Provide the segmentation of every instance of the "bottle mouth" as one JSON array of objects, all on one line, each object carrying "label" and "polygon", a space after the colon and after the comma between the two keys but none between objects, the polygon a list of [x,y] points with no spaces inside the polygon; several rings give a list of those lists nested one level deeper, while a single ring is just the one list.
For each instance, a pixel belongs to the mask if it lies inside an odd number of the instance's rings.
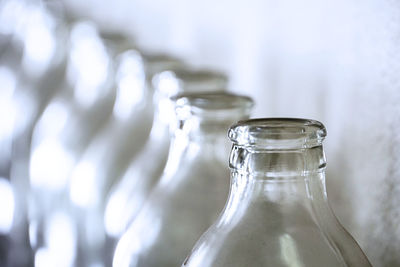
[{"label": "bottle mouth", "polygon": [[229,128],[228,136],[235,145],[248,147],[250,148],[263,150],[276,149],[294,149],[309,148],[321,145],[327,133],[325,127],[321,122],[314,120],[294,118],[260,118],[240,121],[233,125]]},{"label": "bottle mouth", "polygon": [[179,119],[184,120],[194,116],[209,121],[234,121],[238,119],[242,119],[248,117],[254,104],[252,99],[250,97],[224,92],[193,93],[192,93],[187,92],[179,94],[175,97],[171,98],[176,102],[176,112]]}]

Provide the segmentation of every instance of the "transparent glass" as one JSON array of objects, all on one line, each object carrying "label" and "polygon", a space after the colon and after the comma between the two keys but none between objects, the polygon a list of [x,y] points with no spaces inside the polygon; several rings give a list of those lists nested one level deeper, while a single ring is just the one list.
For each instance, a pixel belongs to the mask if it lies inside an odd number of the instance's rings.
[{"label": "transparent glass", "polygon": [[249,98],[226,93],[187,94],[187,93],[175,98],[177,122],[166,165],[162,177],[153,190],[144,206],[118,242],[113,261],[113,266],[123,267],[128,266],[144,266],[148,267],[159,266],[179,266],[201,233],[209,227],[222,209],[229,190],[228,169],[225,163],[229,146],[225,134],[230,124],[239,119],[248,117],[253,103]]},{"label": "transparent glass", "polygon": [[218,219],[200,239],[182,266],[188,267],[247,266],[269,266],[273,267],[286,266],[364,266],[372,266],[354,239],[339,223],[329,206],[325,186],[325,168],[326,164],[322,143],[326,135],[326,129],[320,122],[300,119],[255,119],[239,122],[230,128],[229,136],[233,143],[229,164],[231,171],[231,185],[229,197],[225,208]]},{"label": "transparent glass", "polygon": [[4,209],[5,214],[13,208],[14,212],[12,218],[12,226],[7,233],[10,241],[8,248],[7,266],[30,266],[33,261],[32,251],[29,244],[28,227],[28,212],[27,205],[29,193],[29,165],[30,147],[33,128],[43,110],[56,90],[57,84],[64,73],[66,53],[65,45],[69,31],[63,22],[63,7],[56,8],[57,1],[48,2],[36,1],[3,1],[2,4],[0,28],[9,30],[12,37],[8,40],[7,45],[1,52],[0,67],[0,82],[2,86],[0,94],[0,112],[5,115],[0,120],[0,170],[7,163],[6,173],[1,174],[10,179],[13,196],[7,203],[7,193],[0,193],[0,202],[6,201],[7,209]]},{"label": "transparent glass", "polygon": [[86,266],[96,264],[111,265],[113,249],[109,249],[111,241],[107,239],[105,226],[103,222],[107,196],[111,187],[118,181],[129,164],[143,147],[149,135],[153,112],[151,109],[153,105],[152,97],[154,90],[147,81],[154,74],[148,69],[156,69],[155,65],[159,67],[168,69],[181,64],[177,59],[167,56],[153,57],[151,61],[146,60],[135,50],[129,49],[121,54],[119,58],[119,66],[116,77],[117,81],[117,95],[112,115],[104,127],[92,140],[72,172],[69,194],[70,199],[76,211],[75,219],[79,233],[79,251],[80,259],[79,266]]},{"label": "transparent glass", "polygon": [[81,260],[78,246],[81,235],[80,230],[76,225],[75,216],[79,214],[73,208],[69,197],[71,180],[70,176],[79,158],[91,139],[104,124],[111,115],[116,93],[113,89],[115,66],[115,58],[121,51],[113,40],[102,38],[94,24],[80,21],[68,26],[70,27],[66,44],[67,49],[65,64],[60,76],[54,82],[52,87],[55,92],[42,112],[40,117],[33,130],[29,166],[29,176],[30,188],[28,201],[29,223],[29,240],[35,255],[35,265],[72,266]]},{"label": "transparent glass", "polygon": [[[105,198],[113,184],[117,182],[131,161],[136,157],[148,140],[152,122],[156,117],[153,110],[156,106],[153,100],[154,92],[152,85],[147,81],[154,75],[149,69],[163,68],[168,69],[183,65],[178,59],[164,55],[158,58],[154,57],[151,61],[146,60],[138,50],[128,49],[120,54],[118,58],[118,68],[116,74],[116,98],[114,103],[112,115],[101,130],[94,136],[74,169],[72,176],[72,181],[78,188],[85,184],[84,180],[93,180],[87,189],[91,191],[93,196],[97,196],[97,208],[103,211],[105,203]],[[86,168],[88,164],[93,167],[96,171],[92,178],[85,175],[81,170]],[[78,206],[90,208],[88,207],[92,205],[87,205],[74,201],[74,197],[72,193],[71,198]],[[75,191],[71,187],[71,192]],[[103,217],[98,220],[102,221]],[[78,197],[82,195],[78,193]]]},{"label": "transparent glass", "polygon": [[[204,70],[194,70],[184,66],[172,70],[160,72],[153,77],[153,85],[155,90],[154,99],[155,112],[153,124],[149,138],[144,148],[141,152],[138,157],[133,160],[120,181],[113,189],[108,199],[104,218],[105,225],[108,235],[112,237],[119,237],[139,211],[146,199],[150,191],[161,176],[166,163],[170,144],[170,124],[175,121],[174,107],[173,100],[170,98],[181,92],[194,92],[221,91],[226,87],[226,77],[222,74],[215,72]],[[147,164],[150,157],[152,160],[152,164]]]}]

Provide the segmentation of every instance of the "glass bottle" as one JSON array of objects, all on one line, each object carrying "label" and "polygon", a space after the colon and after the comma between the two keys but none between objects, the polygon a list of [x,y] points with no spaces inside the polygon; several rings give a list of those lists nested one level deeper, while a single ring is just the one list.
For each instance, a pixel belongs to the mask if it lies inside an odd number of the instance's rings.
[{"label": "glass bottle", "polygon": [[162,177],[151,193],[148,200],[135,219],[130,225],[119,241],[116,248],[113,262],[113,266],[123,267],[128,266],[133,267],[178,266],[183,260],[200,235],[210,226],[222,209],[229,190],[228,169],[224,163],[227,159],[229,145],[224,135],[231,124],[239,119],[248,117],[252,106],[252,101],[247,97],[224,93],[213,93],[195,94],[185,93],[176,98],[176,109],[177,123],[167,161]]},{"label": "glass bottle", "polygon": [[[132,159],[130,165],[116,178],[111,175],[107,178],[117,182],[111,191],[102,210],[100,211],[104,218],[104,226],[108,237],[107,240],[106,251],[108,252],[107,265],[111,265],[113,254],[117,240],[138,212],[147,198],[150,191],[161,175],[165,165],[169,149],[170,134],[169,125],[171,121],[174,121],[174,111],[173,102],[170,98],[179,92],[186,91],[204,92],[211,91],[220,91],[226,86],[226,78],[224,74],[206,70],[193,69],[185,65],[177,66],[170,70],[161,72],[155,75],[152,80],[154,93],[153,104],[155,109],[153,123],[149,138],[140,153]],[[150,157],[152,160],[152,165],[147,164]]]},{"label": "glass bottle", "polygon": [[[14,28],[13,40],[8,45],[14,51],[3,51],[7,56],[1,58],[7,61],[10,75],[4,76],[4,70],[1,66],[3,75],[0,79],[4,89],[2,93],[10,93],[7,98],[0,97],[7,105],[0,104],[1,114],[7,114],[0,123],[6,122],[2,126],[8,127],[8,142],[11,154],[6,155],[10,161],[9,168],[9,175],[14,195],[14,205],[9,203],[9,207],[14,206],[13,225],[10,232],[10,242],[8,262],[7,266],[28,266],[32,264],[33,258],[32,251],[29,245],[28,222],[28,210],[27,205],[29,194],[29,164],[31,139],[34,126],[39,117],[49,100],[56,91],[57,85],[65,70],[66,49],[65,45],[68,34],[68,29],[63,21],[64,13],[62,6],[58,6],[56,2],[28,1],[6,1],[14,6],[9,6],[8,13],[18,19],[13,23],[8,23],[6,27]],[[14,53],[20,49],[21,54],[17,57]],[[0,162],[7,162],[3,157]],[[13,58],[18,60],[11,62]]]},{"label": "glass bottle", "polygon": [[318,121],[299,119],[276,119],[272,118],[241,121],[231,127],[228,134],[233,143],[229,163],[231,170],[231,185],[230,194],[224,210],[218,219],[200,239],[182,266],[188,267],[257,266],[267,267],[294,266],[304,267],[309,266],[364,266],[372,266],[354,239],[341,225],[331,210],[328,203],[325,185],[325,169],[326,163],[322,143],[326,135],[326,128]]},{"label": "glass bottle", "polygon": [[[107,233],[111,237],[119,237],[139,211],[148,196],[149,192],[161,176],[166,163],[170,144],[170,122],[174,121],[174,105],[171,98],[181,92],[212,92],[223,90],[226,86],[226,76],[220,73],[206,70],[195,70],[184,66],[172,70],[164,71],[156,74],[153,78],[155,114],[150,136],[144,148],[138,156],[134,159],[126,170],[121,179],[114,187],[109,195],[104,217],[104,221]],[[147,164],[149,158],[152,158],[152,165]]]},{"label": "glass bottle", "polygon": [[68,175],[92,136],[102,125],[111,112],[113,104],[114,95],[111,87],[113,73],[111,51],[107,50],[105,43],[100,37],[97,28],[89,22],[79,22],[72,25],[69,41],[69,50],[66,71],[62,80],[58,85],[59,89],[49,102],[35,126],[32,138],[30,166],[30,176],[31,186],[52,191],[60,191],[66,187],[68,180]]},{"label": "glass bottle", "polygon": [[[151,109],[154,105],[152,100],[153,92],[152,86],[148,82],[153,75],[152,69],[166,69],[175,68],[183,64],[178,59],[165,55],[153,56],[150,61],[142,57],[138,50],[129,49],[120,54],[118,58],[119,65],[116,75],[116,98],[111,116],[101,131],[94,136],[73,170],[71,178],[70,191],[70,197],[73,203],[82,208],[87,209],[95,208],[103,210],[106,196],[110,188],[118,179],[134,157],[138,154],[148,138],[154,114]],[[104,221],[101,217],[98,221]],[[82,187],[86,187],[83,191]]]},{"label": "glass bottle", "polygon": [[153,89],[147,81],[149,76],[153,76],[152,69],[172,68],[182,64],[178,59],[165,55],[153,56],[151,61],[143,58],[138,51],[130,49],[119,55],[119,66],[116,77],[117,81],[117,95],[112,115],[104,127],[93,139],[73,169],[69,186],[69,197],[74,209],[74,218],[79,234],[78,240],[79,266],[86,266],[100,264],[110,266],[112,257],[106,237],[106,233],[103,221],[106,199],[108,193],[113,184],[119,180],[131,160],[136,156],[148,139],[153,113],[150,109],[153,105],[152,101]]},{"label": "glass bottle", "polygon": [[56,91],[43,111],[33,130],[29,166],[29,178],[30,186],[28,203],[29,221],[29,240],[35,255],[35,265],[40,266],[47,264],[55,266],[73,266],[77,257],[77,246],[78,232],[75,225],[68,194],[69,176],[81,154],[94,134],[104,125],[105,119],[111,114],[115,93],[113,89],[114,61],[116,54],[121,53],[111,40],[106,40],[101,37],[95,25],[89,22],[80,21],[70,25],[67,45],[68,49],[64,71],[53,87]]}]

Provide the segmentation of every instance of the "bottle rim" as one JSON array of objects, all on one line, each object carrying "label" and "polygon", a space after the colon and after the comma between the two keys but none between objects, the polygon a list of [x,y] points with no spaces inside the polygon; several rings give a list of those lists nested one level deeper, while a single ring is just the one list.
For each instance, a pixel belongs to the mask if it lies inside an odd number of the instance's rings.
[{"label": "bottle rim", "polygon": [[233,143],[240,146],[251,147],[258,149],[294,149],[309,148],[321,145],[327,134],[325,126],[320,122],[312,119],[292,118],[258,118],[256,119],[242,120],[231,126],[228,132],[228,136]]},{"label": "bottle rim", "polygon": [[241,119],[248,117],[254,104],[253,100],[249,97],[230,93],[222,91],[199,93],[182,93],[172,98],[175,102],[176,112],[179,119],[187,119],[194,116],[199,117],[203,119],[219,121],[222,120],[230,120],[233,118]]}]

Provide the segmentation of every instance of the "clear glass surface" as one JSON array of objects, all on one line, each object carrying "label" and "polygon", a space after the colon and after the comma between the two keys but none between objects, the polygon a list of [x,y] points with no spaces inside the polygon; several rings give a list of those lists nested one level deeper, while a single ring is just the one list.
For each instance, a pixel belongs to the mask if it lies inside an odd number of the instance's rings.
[{"label": "clear glass surface", "polygon": [[372,266],[354,239],[341,225],[329,207],[325,186],[325,171],[326,163],[321,141],[326,137],[326,131],[323,125],[317,121],[297,119],[256,119],[238,122],[229,129],[229,136],[233,143],[229,164],[231,171],[231,185],[229,197],[225,208],[217,220],[200,239],[182,266],[188,267],[257,266],[268,267],[299,266]]},{"label": "clear glass surface", "polygon": [[[79,158],[93,136],[105,123],[111,114],[115,98],[115,90],[113,90],[115,58],[120,52],[111,40],[101,39],[97,29],[92,23],[80,21],[70,26],[69,35],[65,45],[68,49],[65,64],[60,76],[53,81],[53,89],[56,93],[52,97],[43,111],[33,130],[29,166],[29,176],[30,188],[28,205],[29,219],[29,240],[35,255],[35,265],[40,266],[47,264],[58,266],[71,266],[80,260],[78,248],[80,233],[74,221],[76,213],[72,206],[69,198],[70,176]],[[58,242],[58,237],[65,242]],[[48,78],[53,80],[54,76]]]},{"label": "clear glass surface", "polygon": [[[2,88],[0,95],[1,114],[7,114],[0,119],[0,170],[5,162],[7,170],[1,174],[10,179],[13,195],[12,201],[8,202],[6,213],[11,207],[14,211],[12,219],[12,225],[8,233],[10,242],[8,246],[7,266],[28,266],[33,263],[31,247],[29,248],[27,203],[29,194],[29,163],[30,147],[33,128],[40,115],[51,97],[56,92],[57,84],[65,69],[65,44],[68,32],[62,20],[64,13],[61,7],[57,9],[53,8],[57,1],[51,3],[39,1],[2,1],[0,10],[0,32],[8,35],[6,46],[1,48],[0,71],[0,81]],[[0,193],[0,200],[3,201],[2,196],[7,199],[7,194]]]},{"label": "clear glass surface", "polygon": [[[220,73],[203,70],[193,70],[185,66],[171,70],[165,71],[156,74],[153,78],[153,84],[155,91],[154,99],[155,113],[153,124],[149,138],[144,148],[141,152],[138,157],[133,160],[123,176],[120,182],[115,186],[110,194],[106,208],[104,220],[107,232],[112,237],[119,237],[139,211],[146,199],[150,191],[160,177],[165,166],[170,145],[170,126],[173,126],[175,122],[174,105],[171,97],[181,92],[194,92],[221,91],[226,85],[226,77]],[[150,157],[152,160],[152,164],[147,164]]]},{"label": "clear glass surface", "polygon": [[158,68],[171,68],[179,64],[177,59],[165,56],[159,62],[154,58],[151,62],[144,59],[138,51],[128,49],[119,56],[119,67],[116,74],[117,92],[112,115],[104,127],[92,140],[72,172],[69,190],[69,197],[76,212],[75,219],[79,233],[79,246],[78,251],[80,255],[79,266],[87,266],[93,264],[111,265],[113,248],[106,236],[106,230],[103,220],[106,201],[106,197],[110,189],[120,178],[132,159],[136,158],[148,138],[151,125],[154,104],[152,100],[154,91],[148,82],[149,78],[153,73],[145,71],[152,65],[163,65]]},{"label": "clear glass surface", "polygon": [[135,219],[130,225],[119,241],[114,255],[113,266],[144,266],[148,267],[157,266],[178,266],[182,261],[200,235],[215,219],[223,207],[229,189],[228,170],[226,164],[229,145],[225,137],[227,129],[231,123],[239,119],[248,117],[252,104],[250,98],[224,93],[214,93],[194,94],[187,93],[175,98],[177,122],[166,165],[162,177],[153,190],[149,198]]}]

